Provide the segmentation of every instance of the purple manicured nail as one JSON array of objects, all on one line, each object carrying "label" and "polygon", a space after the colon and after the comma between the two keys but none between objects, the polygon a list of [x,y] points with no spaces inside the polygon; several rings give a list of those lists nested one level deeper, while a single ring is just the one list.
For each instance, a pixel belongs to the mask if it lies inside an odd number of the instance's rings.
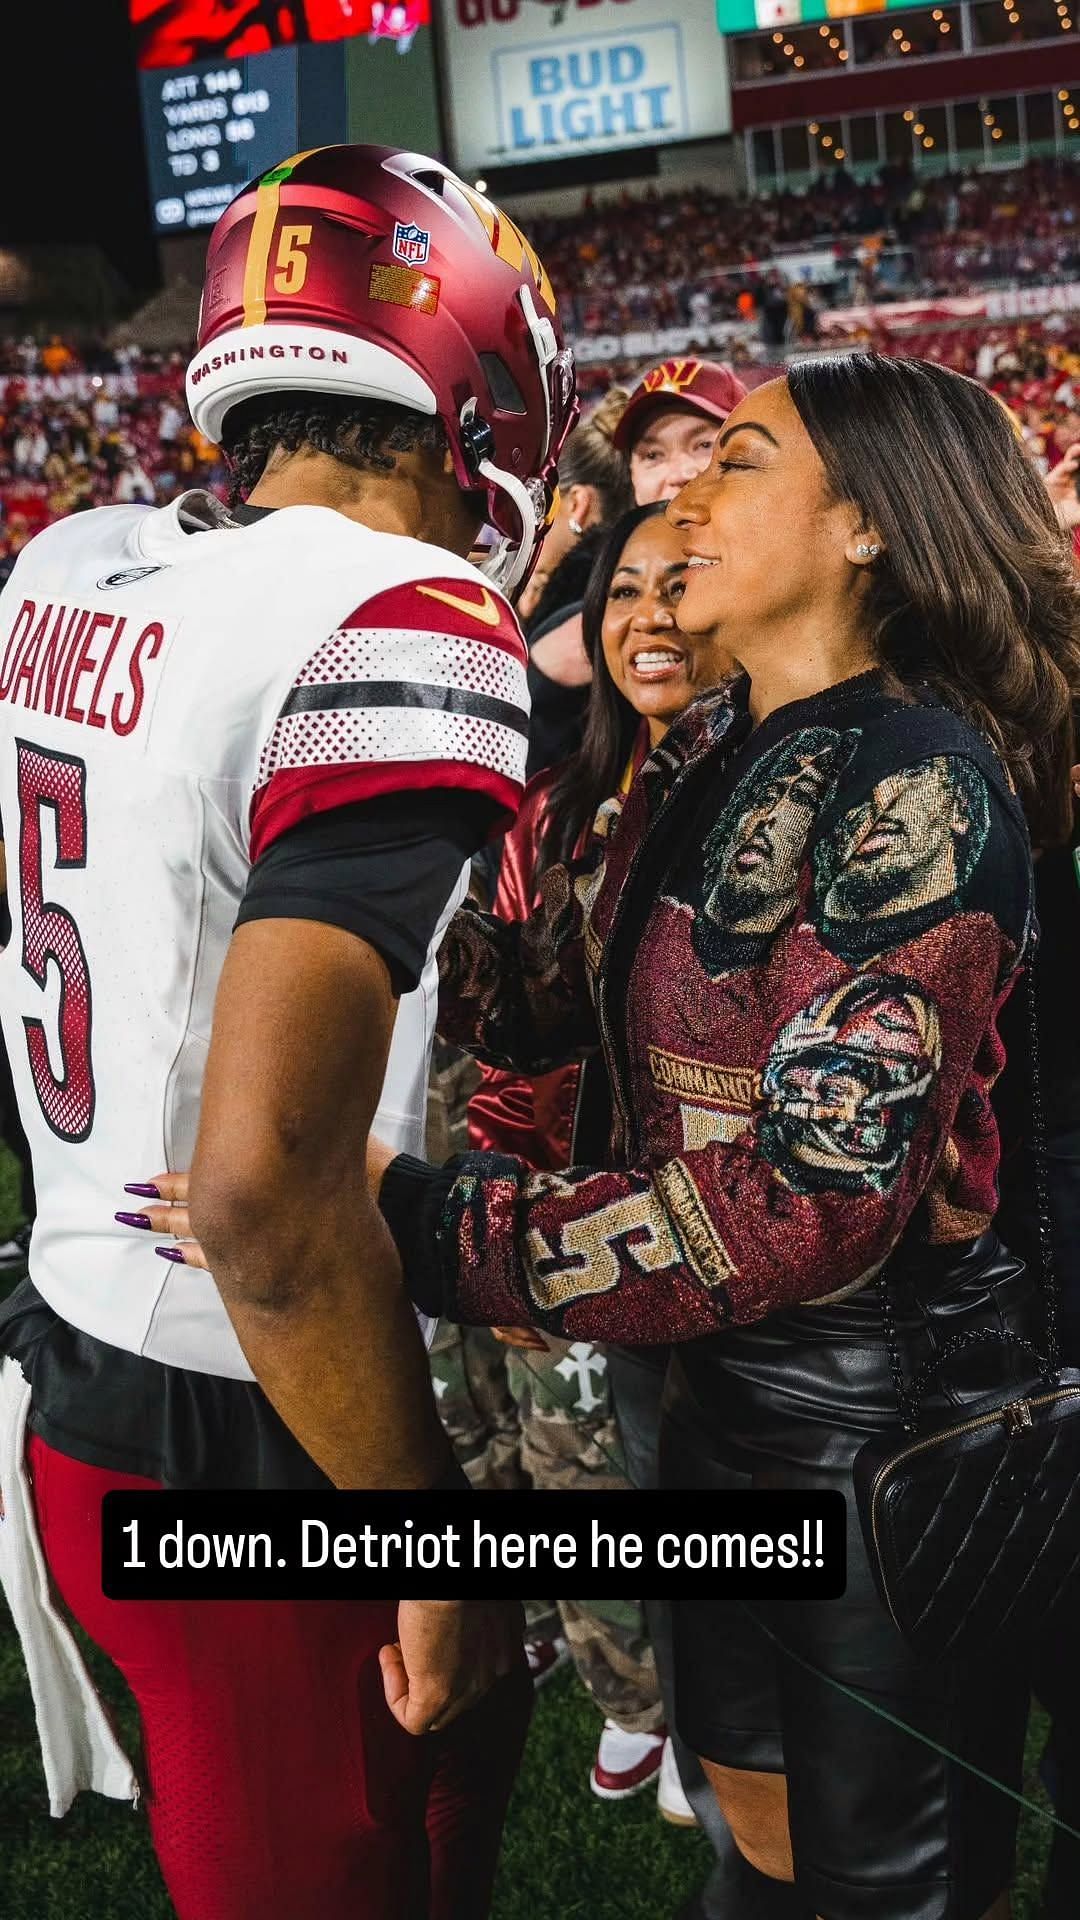
[{"label": "purple manicured nail", "polygon": [[160,1200],[161,1196],[157,1186],[147,1183],[125,1183],[124,1190],[128,1194],[147,1199]]},{"label": "purple manicured nail", "polygon": [[155,1253],[162,1258],[174,1262],[184,1262],[185,1257],[182,1249],[175,1247],[159,1247],[154,1248]]},{"label": "purple manicured nail", "polygon": [[146,1215],[121,1211],[114,1214],[114,1219],[119,1223],[128,1227],[144,1230],[152,1230],[152,1221]]}]

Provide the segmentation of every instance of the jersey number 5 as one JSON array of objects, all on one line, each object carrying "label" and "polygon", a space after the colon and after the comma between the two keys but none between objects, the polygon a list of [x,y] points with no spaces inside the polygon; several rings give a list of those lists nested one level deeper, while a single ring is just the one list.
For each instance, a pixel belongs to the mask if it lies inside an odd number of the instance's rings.
[{"label": "jersey number 5", "polygon": [[44,899],[42,810],[51,809],[55,820],[56,870],[85,868],[87,839],[86,800],[86,767],[84,761],[21,741],[17,742],[20,827],[19,854],[22,930],[22,966],[43,991],[47,986],[50,959],[59,971],[59,1076],[53,1071],[43,1021],[23,1017],[31,1072],[44,1117],[57,1137],[74,1144],[85,1140],[92,1130],[95,1106],[95,1089],[91,1053],[91,988],[86,956],[75,921],[65,909]]}]

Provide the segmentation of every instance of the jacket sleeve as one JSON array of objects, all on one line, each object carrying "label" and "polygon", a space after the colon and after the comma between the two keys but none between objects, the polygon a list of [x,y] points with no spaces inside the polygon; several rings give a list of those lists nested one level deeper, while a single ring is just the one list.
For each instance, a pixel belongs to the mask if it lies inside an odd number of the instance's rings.
[{"label": "jacket sleeve", "polygon": [[[812,989],[770,1029],[754,1066],[760,1091],[752,1121],[738,1138],[642,1159],[626,1170],[576,1167],[563,1174],[531,1172],[519,1162],[496,1155],[470,1156],[410,1190],[410,1232],[400,1242],[409,1286],[441,1295],[438,1310],[467,1323],[532,1323],[565,1337],[642,1343],[689,1339],[860,1284],[876,1272],[896,1243],[940,1163],[948,1167],[958,1107],[965,1101],[963,1136],[993,1168],[997,1142],[984,1090],[1002,1064],[993,1022],[1015,973],[1019,941],[999,926],[1017,917],[973,909],[961,896],[915,939],[846,962],[822,944]],[[1017,899],[1026,886],[1027,856],[1016,824],[1005,823],[988,854]],[[384,1209],[397,1236],[415,1164],[399,1162],[389,1170]],[[875,823],[863,813],[859,840],[868,842]],[[829,870],[830,888],[846,873],[842,861]]]},{"label": "jacket sleeve", "polygon": [[599,845],[575,865],[549,867],[541,882],[539,907],[524,921],[507,922],[467,903],[454,915],[440,951],[439,1031],[445,1039],[467,1051],[482,1062],[534,1077],[581,1057],[599,1044],[585,964],[581,889],[602,856]]},{"label": "jacket sleeve", "polygon": [[[468,1128],[470,1145],[477,1150],[497,1151],[517,1156],[533,1167],[564,1168],[568,1161],[577,1068],[561,1068],[538,1078],[482,1064],[481,1079],[469,1103]],[[517,821],[504,841],[493,910],[496,917],[511,924],[527,920],[536,904],[536,868],[539,842],[545,822],[551,779],[546,773],[528,786]]]}]

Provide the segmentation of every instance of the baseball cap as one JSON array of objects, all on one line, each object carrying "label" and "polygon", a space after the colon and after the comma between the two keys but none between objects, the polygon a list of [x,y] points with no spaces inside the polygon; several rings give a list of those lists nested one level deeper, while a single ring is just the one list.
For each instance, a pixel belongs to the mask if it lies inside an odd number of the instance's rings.
[{"label": "baseball cap", "polygon": [[626,453],[640,433],[647,413],[660,407],[678,405],[721,421],[746,397],[747,390],[730,369],[720,363],[695,359],[667,360],[646,372],[633,391],[613,437],[615,446]]}]

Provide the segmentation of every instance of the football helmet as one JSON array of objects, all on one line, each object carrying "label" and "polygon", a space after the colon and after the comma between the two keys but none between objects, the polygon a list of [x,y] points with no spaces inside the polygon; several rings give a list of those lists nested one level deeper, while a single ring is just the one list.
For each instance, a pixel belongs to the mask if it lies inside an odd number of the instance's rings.
[{"label": "football helmet", "polygon": [[230,408],[257,395],[303,390],[387,401],[441,418],[459,484],[467,492],[487,488],[487,518],[499,535],[484,568],[506,593],[526,579],[554,499],[558,456],[578,413],[572,355],[562,342],[552,285],[537,255],[512,221],[441,162],[410,152],[364,145],[340,145],[297,154],[246,186],[221,216],[210,239],[196,351],[187,374],[188,401],[197,428],[218,442]]}]

